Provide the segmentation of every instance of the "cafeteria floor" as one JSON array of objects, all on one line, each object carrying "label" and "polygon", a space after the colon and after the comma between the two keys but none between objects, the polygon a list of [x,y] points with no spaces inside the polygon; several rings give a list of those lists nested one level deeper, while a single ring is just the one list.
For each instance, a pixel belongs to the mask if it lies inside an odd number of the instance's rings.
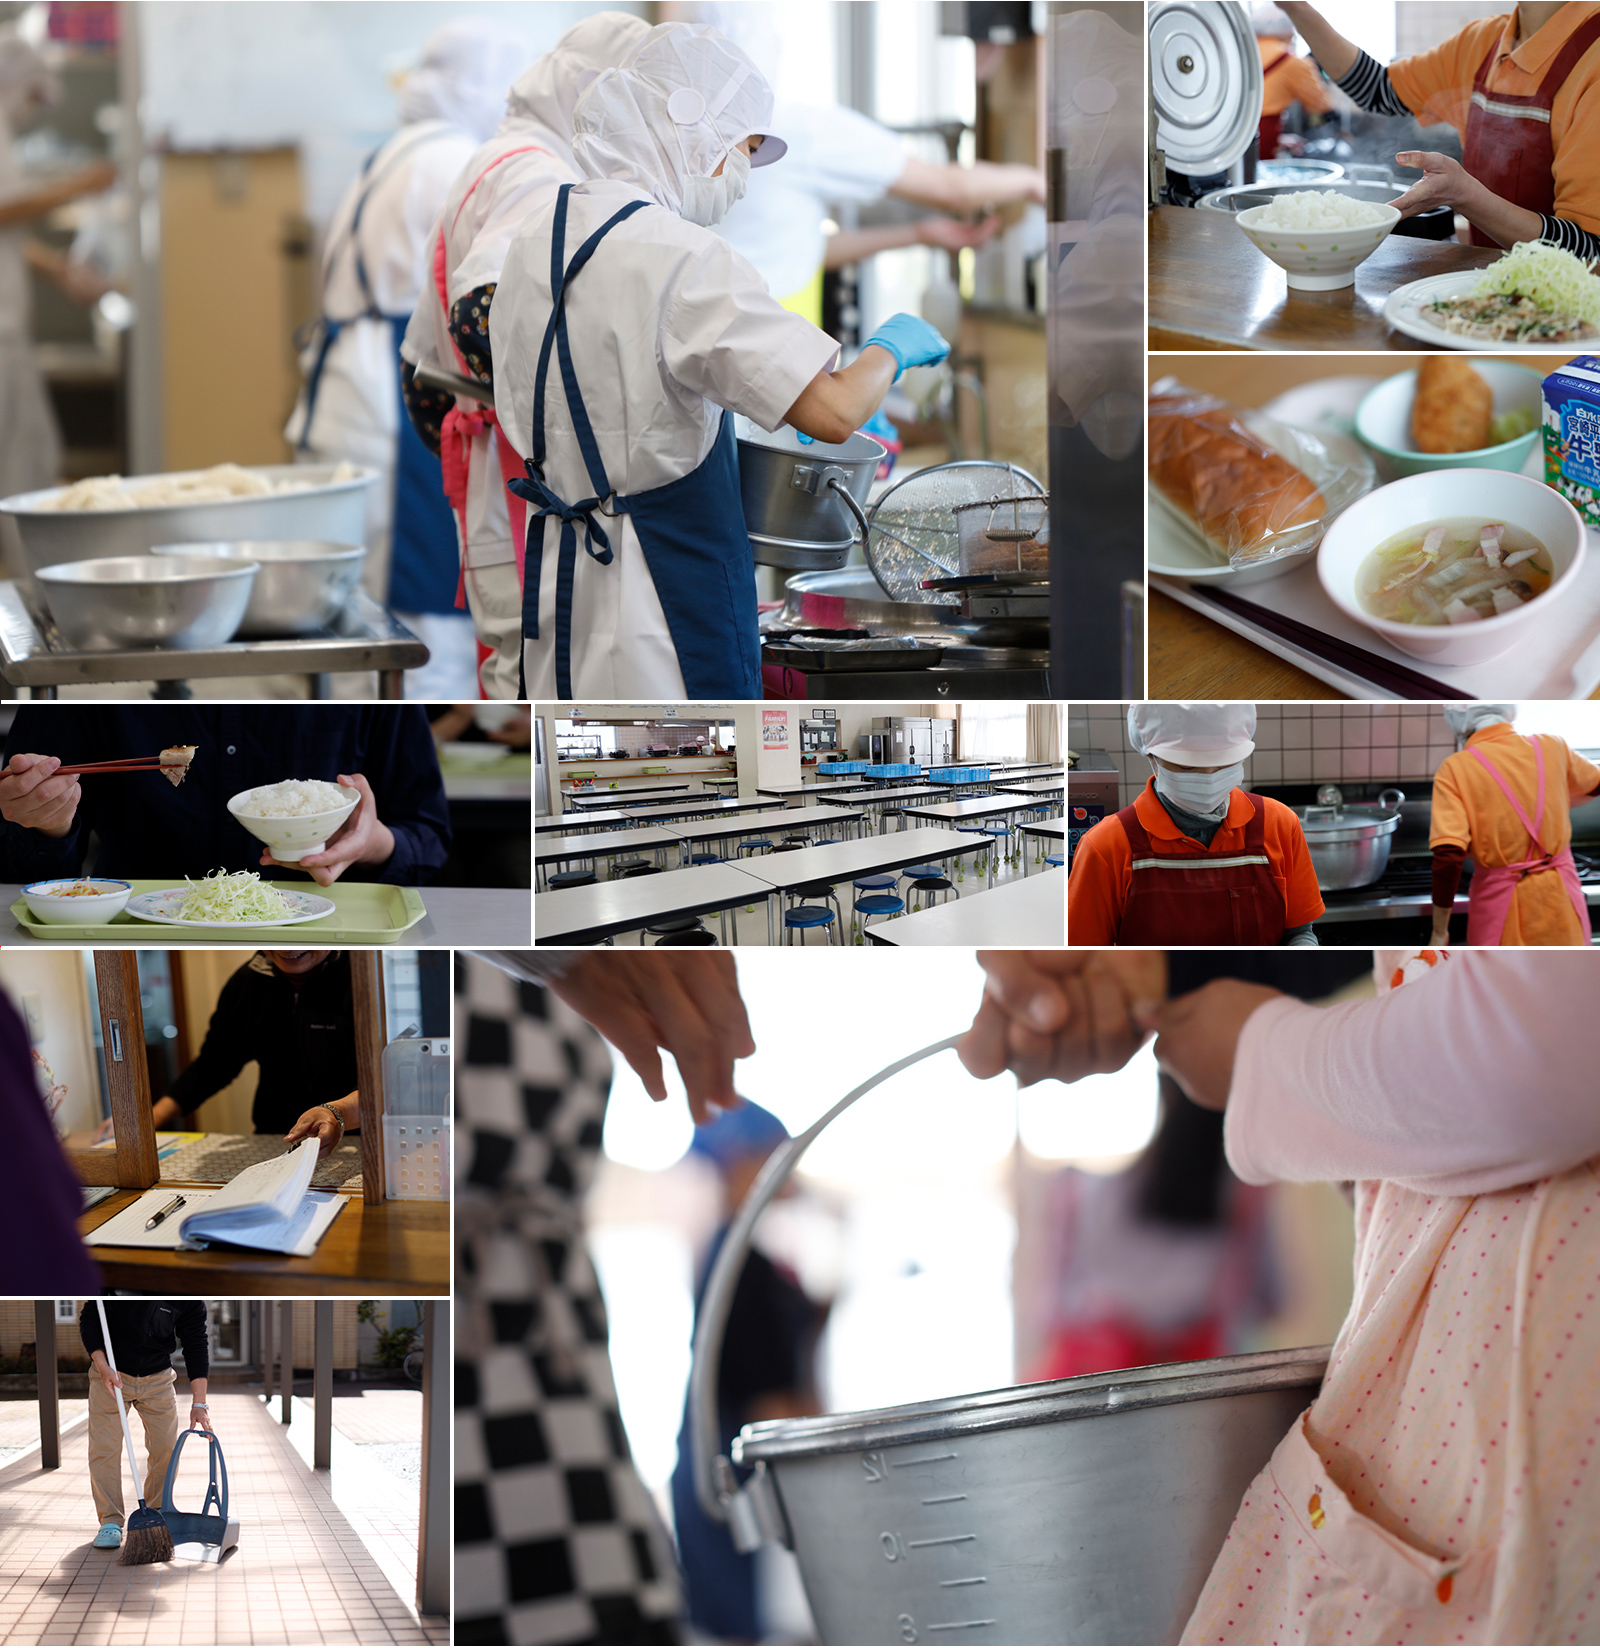
[{"label": "cafeteria floor", "polygon": [[[79,1422],[62,1436],[62,1468],[44,1472],[36,1449],[0,1469],[0,1644],[447,1644],[448,1620],[415,1614],[404,1576],[407,1537],[414,1567],[417,1498],[374,1460],[354,1457],[349,1450],[421,1436],[421,1397],[416,1391],[364,1392],[361,1400],[336,1397],[333,1471],[314,1472],[306,1460],[310,1441],[292,1433],[311,1428],[310,1404],[297,1397],[287,1428],[256,1394],[223,1390],[211,1394],[213,1424],[226,1452],[231,1517],[241,1524],[240,1544],[218,1565],[186,1561],[132,1568],[117,1566],[117,1552],[91,1548],[95,1525],[87,1468],[87,1426]],[[204,1453],[191,1441],[183,1451],[183,1477]],[[381,1505],[379,1475],[387,1479],[388,1510]]]}]

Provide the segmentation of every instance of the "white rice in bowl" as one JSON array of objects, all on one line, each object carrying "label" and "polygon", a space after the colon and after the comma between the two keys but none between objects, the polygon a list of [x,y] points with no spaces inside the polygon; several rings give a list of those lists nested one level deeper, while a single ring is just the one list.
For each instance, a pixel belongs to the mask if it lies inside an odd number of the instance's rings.
[{"label": "white rice in bowl", "polygon": [[1387,213],[1379,206],[1329,190],[1299,191],[1277,196],[1270,206],[1256,208],[1258,215],[1250,221],[1256,229],[1276,229],[1288,231],[1328,231],[1377,225],[1385,220]]},{"label": "white rice in bowl", "polygon": [[319,780],[291,780],[255,789],[236,810],[242,816],[261,818],[303,816],[332,812],[349,804],[351,799],[337,784]]}]

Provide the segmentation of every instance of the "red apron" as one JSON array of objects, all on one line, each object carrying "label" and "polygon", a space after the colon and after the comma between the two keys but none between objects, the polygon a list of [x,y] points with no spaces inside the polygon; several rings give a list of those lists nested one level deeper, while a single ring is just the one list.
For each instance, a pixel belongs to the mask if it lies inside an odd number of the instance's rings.
[{"label": "red apron", "polygon": [[1277,945],[1285,930],[1284,897],[1273,878],[1264,838],[1265,803],[1260,796],[1246,793],[1252,808],[1243,851],[1218,857],[1190,842],[1190,850],[1157,854],[1132,805],[1116,814],[1132,848],[1131,882],[1116,936],[1118,945]]},{"label": "red apron", "polygon": [[[1499,39],[1491,46],[1474,79],[1464,139],[1463,165],[1466,171],[1496,194],[1525,209],[1547,215],[1553,214],[1555,197],[1554,162],[1551,111],[1556,94],[1587,51],[1600,39],[1600,14],[1580,26],[1556,56],[1537,92],[1531,95],[1489,94],[1487,80],[1501,49]],[[1470,244],[1489,247],[1499,244],[1473,226]]]},{"label": "red apron", "polygon": [[1502,866],[1476,864],[1469,888],[1468,944],[1499,946],[1518,883],[1529,876],[1554,870],[1565,884],[1586,944],[1590,940],[1591,930],[1587,904],[1569,845],[1554,853],[1543,852],[1539,834],[1546,793],[1545,758],[1541,739],[1535,735],[1529,740],[1534,748],[1537,770],[1537,799],[1532,821],[1503,776],[1480,748],[1469,745],[1468,751],[1487,770],[1508,801],[1539,853],[1525,860]]},{"label": "red apron", "polygon": [[[463,549],[467,541],[466,508],[473,438],[492,428],[503,479],[507,482],[523,475],[522,461],[499,428],[493,406],[479,406],[470,410],[456,403],[446,415],[442,425],[441,460],[445,491],[459,522]],[[508,514],[519,584],[524,576],[526,513],[524,500],[508,490]],[[436,291],[444,316],[448,336],[450,319],[444,228],[441,224],[434,251],[433,272]],[[473,180],[456,211],[457,219],[476,188],[498,165],[514,156],[531,152],[549,153],[537,145],[529,144],[500,155]],[[461,376],[473,376],[452,337],[452,347]],[[457,606],[464,605],[464,560],[461,581],[458,585]]]}]

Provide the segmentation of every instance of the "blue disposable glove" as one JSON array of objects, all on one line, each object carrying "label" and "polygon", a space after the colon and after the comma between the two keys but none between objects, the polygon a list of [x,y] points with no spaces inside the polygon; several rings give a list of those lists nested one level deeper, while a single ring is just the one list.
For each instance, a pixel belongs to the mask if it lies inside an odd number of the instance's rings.
[{"label": "blue disposable glove", "polygon": [[796,431],[797,438],[800,444],[805,445],[815,444],[815,438],[808,435],[802,431]]},{"label": "blue disposable glove", "polygon": [[909,367],[935,364],[945,359],[950,352],[950,345],[934,327],[919,317],[904,312],[896,314],[881,325],[866,341],[866,346],[877,345],[889,351],[897,360],[899,367],[897,377]]}]

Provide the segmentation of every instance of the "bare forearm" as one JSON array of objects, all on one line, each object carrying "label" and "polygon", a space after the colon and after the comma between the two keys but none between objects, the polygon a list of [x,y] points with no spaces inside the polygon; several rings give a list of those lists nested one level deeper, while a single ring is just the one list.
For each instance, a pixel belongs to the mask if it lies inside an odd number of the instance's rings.
[{"label": "bare forearm", "polygon": [[1290,0],[1281,7],[1306,43],[1313,57],[1328,76],[1335,81],[1342,79],[1354,67],[1361,49],[1340,34],[1312,5],[1301,0]]},{"label": "bare forearm", "polygon": [[153,1105],[152,1116],[154,1124],[158,1129],[180,1121],[183,1112],[177,1102],[169,1096],[163,1096]]},{"label": "bare forearm", "polygon": [[206,1376],[191,1379],[191,1404],[206,1405],[208,1381]]},{"label": "bare forearm", "polygon": [[1520,242],[1538,240],[1544,232],[1543,219],[1539,213],[1525,209],[1498,195],[1473,178],[1466,192],[1466,198],[1456,207],[1475,227],[1502,246],[1509,247]]},{"label": "bare forearm", "polygon": [[819,373],[787,411],[786,423],[817,440],[835,444],[843,442],[864,423],[879,406],[898,373],[898,363],[893,353],[877,345],[868,345],[851,365],[836,371]]},{"label": "bare forearm", "polygon": [[1022,201],[1044,202],[1044,175],[1035,167],[977,161],[969,166],[935,164],[911,158],[888,192],[899,197],[959,215],[993,206]]},{"label": "bare forearm", "polygon": [[882,252],[910,247],[921,243],[920,227],[914,223],[874,228],[837,231],[828,237],[824,257],[824,267],[831,270],[853,264]]}]

